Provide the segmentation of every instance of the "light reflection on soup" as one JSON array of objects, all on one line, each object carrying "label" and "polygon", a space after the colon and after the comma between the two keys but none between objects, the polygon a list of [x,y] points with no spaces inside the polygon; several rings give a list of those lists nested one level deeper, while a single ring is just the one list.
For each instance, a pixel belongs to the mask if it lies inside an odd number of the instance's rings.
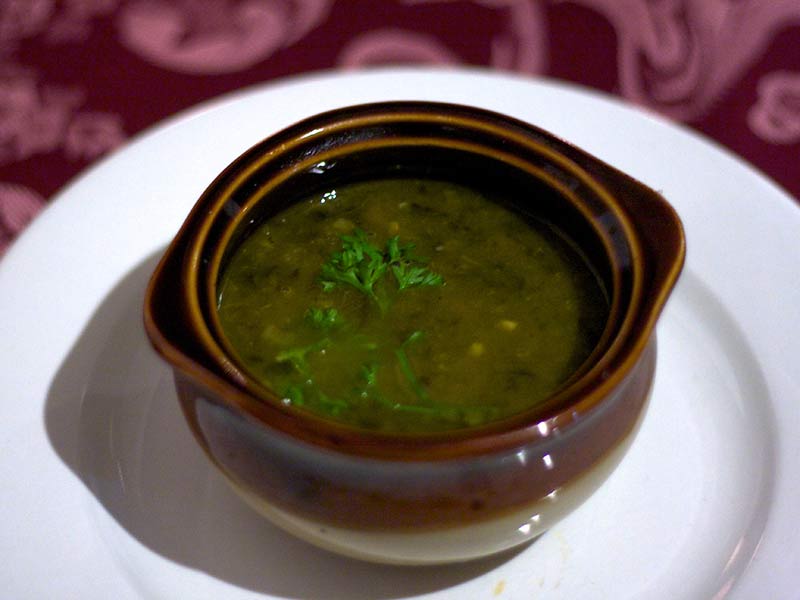
[{"label": "light reflection on soup", "polygon": [[591,353],[604,327],[609,308],[602,284],[575,248],[548,224],[525,220],[472,189],[444,181],[416,179],[385,179],[344,185],[294,204],[256,229],[235,252],[221,277],[218,311],[225,336],[248,373],[281,395],[285,404],[361,428],[390,432],[425,433],[481,425],[531,408],[557,390]]}]

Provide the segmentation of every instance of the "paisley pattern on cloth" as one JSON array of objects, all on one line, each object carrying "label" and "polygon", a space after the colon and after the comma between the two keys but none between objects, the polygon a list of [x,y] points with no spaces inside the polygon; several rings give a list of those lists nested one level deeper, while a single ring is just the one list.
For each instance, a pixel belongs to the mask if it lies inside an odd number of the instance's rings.
[{"label": "paisley pattern on cloth", "polygon": [[82,0],[8,0],[0,4],[0,255],[58,189],[103,154],[124,144],[129,136],[183,108],[234,89],[302,72],[393,64],[475,65],[569,81],[611,93],[693,127],[749,160],[800,199],[800,3],[796,0]]},{"label": "paisley pattern on cloth", "polygon": [[29,188],[20,185],[0,183],[0,251],[4,250],[7,246],[22,230],[28,224],[44,205],[45,201],[39,194]]}]

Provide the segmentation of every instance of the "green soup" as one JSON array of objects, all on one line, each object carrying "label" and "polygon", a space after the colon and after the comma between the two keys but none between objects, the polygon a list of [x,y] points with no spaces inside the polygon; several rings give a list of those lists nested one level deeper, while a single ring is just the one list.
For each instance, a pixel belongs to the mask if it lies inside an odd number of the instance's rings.
[{"label": "green soup", "polygon": [[251,375],[281,396],[285,404],[361,428],[391,432],[424,433],[476,426],[529,409],[547,398],[573,374],[595,347],[608,317],[608,300],[601,282],[575,247],[548,224],[520,217],[473,189],[438,180],[396,179],[348,184],[298,202],[255,229],[232,255],[221,276],[218,308],[221,325],[231,347]]}]

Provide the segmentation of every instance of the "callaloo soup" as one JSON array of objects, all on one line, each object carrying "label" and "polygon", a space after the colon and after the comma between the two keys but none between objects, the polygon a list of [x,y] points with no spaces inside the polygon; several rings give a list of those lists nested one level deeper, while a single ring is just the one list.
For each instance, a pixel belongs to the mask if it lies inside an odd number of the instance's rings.
[{"label": "callaloo soup", "polygon": [[414,179],[387,179],[346,184],[294,204],[255,229],[236,250],[220,276],[218,311],[225,337],[249,373],[281,396],[285,404],[358,427],[389,432],[433,432],[480,425],[523,411],[546,399],[568,379],[595,348],[610,310],[603,285],[584,259],[561,234],[545,223],[521,218],[473,189],[445,181]]}]

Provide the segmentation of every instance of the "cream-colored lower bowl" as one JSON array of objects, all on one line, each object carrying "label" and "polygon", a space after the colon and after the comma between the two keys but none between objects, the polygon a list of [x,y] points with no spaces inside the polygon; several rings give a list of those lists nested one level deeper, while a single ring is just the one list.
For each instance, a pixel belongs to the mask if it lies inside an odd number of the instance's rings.
[{"label": "cream-colored lower bowl", "polygon": [[629,448],[642,420],[641,416],[634,429],[593,467],[568,485],[554,490],[541,500],[497,518],[488,519],[469,525],[444,528],[432,528],[421,531],[363,530],[339,527],[298,516],[276,507],[229,479],[235,492],[258,512],[280,528],[311,544],[342,555],[372,562],[402,565],[431,565],[461,562],[489,556],[526,543],[541,535],[587,499],[602,483],[618,465]]}]

